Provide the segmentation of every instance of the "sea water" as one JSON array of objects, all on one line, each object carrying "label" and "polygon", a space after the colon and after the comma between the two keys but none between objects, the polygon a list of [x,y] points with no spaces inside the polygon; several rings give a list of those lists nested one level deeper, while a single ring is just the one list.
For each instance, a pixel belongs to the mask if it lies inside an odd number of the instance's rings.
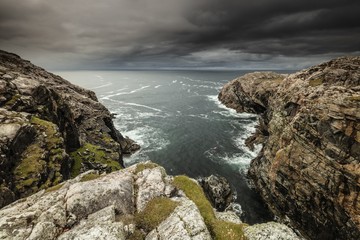
[{"label": "sea water", "polygon": [[246,73],[246,71],[71,71],[55,73],[75,84],[94,91],[99,99],[115,116],[114,122],[115,126],[123,135],[131,138],[141,145],[141,150],[124,160],[126,166],[142,161],[151,160],[163,166],[169,175],[185,174],[194,178],[216,174],[226,177],[237,193],[237,201],[241,206],[244,213],[244,220],[251,224],[270,220],[271,216],[258,195],[249,188],[246,176],[246,172],[252,159],[256,156],[262,146],[257,146],[253,152],[244,145],[245,139],[254,132],[257,122],[257,115],[245,113],[239,113],[222,105],[218,100],[217,95],[224,84],[233,79]]}]

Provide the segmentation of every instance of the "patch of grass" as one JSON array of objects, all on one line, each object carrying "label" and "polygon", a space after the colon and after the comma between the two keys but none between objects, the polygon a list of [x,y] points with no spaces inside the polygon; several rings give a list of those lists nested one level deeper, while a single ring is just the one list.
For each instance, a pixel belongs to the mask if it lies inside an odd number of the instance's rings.
[{"label": "patch of grass", "polygon": [[45,192],[51,192],[55,191],[59,189],[63,186],[63,183],[56,185],[52,187],[46,189]]},{"label": "patch of grass", "polygon": [[151,200],[147,205],[143,211],[136,214],[135,217],[135,221],[138,228],[142,229],[147,233],[154,229],[172,213],[178,204],[168,198],[163,197],[159,197]]},{"label": "patch of grass", "polygon": [[84,182],[96,179],[100,177],[100,175],[95,173],[89,173],[89,174],[82,176],[81,180],[80,181],[80,182]]},{"label": "patch of grass", "polygon": [[98,146],[89,143],[85,143],[84,145],[75,151],[70,153],[70,155],[74,161],[71,172],[71,176],[72,178],[77,176],[80,172],[81,167],[81,163],[85,161],[96,162],[96,163],[107,164],[107,165],[111,170],[112,171],[120,170],[121,168],[120,163],[114,160],[108,159],[107,156],[106,152],[103,150]]},{"label": "patch of grass", "polygon": [[111,136],[107,133],[102,133],[102,139],[103,139],[105,143],[110,144],[114,143],[114,141]]},{"label": "patch of grass", "polygon": [[37,117],[33,116],[30,122],[41,127],[42,127],[46,134],[47,135],[46,140],[47,145],[47,149],[57,149],[60,144],[62,144],[62,140],[59,135],[58,137],[57,134],[58,134],[57,127],[54,123],[44,120],[41,119]]},{"label": "patch of grass", "polygon": [[36,144],[31,144],[25,151],[23,155],[24,157],[14,171],[14,175],[16,183],[16,188],[19,192],[23,192],[29,187],[35,184],[40,180],[38,176],[44,171],[46,164],[47,163],[43,160],[41,158],[44,152],[44,150],[40,148],[40,146]]},{"label": "patch of grass", "polygon": [[5,106],[12,107],[13,107],[14,103],[15,105],[16,103],[21,97],[21,96],[20,94],[16,94],[12,96],[12,98],[5,103]]},{"label": "patch of grass", "polygon": [[137,164],[136,168],[135,173],[136,174],[146,169],[152,169],[158,167],[159,165],[155,163],[151,162],[144,162],[146,163],[141,163]]},{"label": "patch of grass", "polygon": [[323,84],[323,79],[320,78],[317,78],[309,80],[309,84],[311,87],[315,87],[320,85]]},{"label": "patch of grass", "polygon": [[184,192],[188,198],[194,202],[197,206],[203,218],[205,223],[214,239],[222,240],[235,239],[245,239],[243,232],[243,224],[237,224],[216,219],[213,209],[210,203],[207,199],[201,187],[195,182],[186,176],[176,176],[174,179],[173,184]]}]

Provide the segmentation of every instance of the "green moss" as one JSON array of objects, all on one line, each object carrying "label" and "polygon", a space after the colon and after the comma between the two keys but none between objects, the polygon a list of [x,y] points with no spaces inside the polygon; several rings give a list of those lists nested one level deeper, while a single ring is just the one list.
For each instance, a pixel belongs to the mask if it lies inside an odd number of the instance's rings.
[{"label": "green moss", "polygon": [[58,134],[57,127],[54,123],[44,120],[41,119],[37,117],[33,116],[31,119],[31,123],[37,125],[42,128],[45,132],[47,136],[46,138],[47,148],[48,149],[57,149],[60,144],[62,144],[62,140]]},{"label": "green moss", "polygon": [[186,176],[176,176],[174,179],[173,184],[178,188],[184,191],[188,198],[192,200],[197,206],[203,218],[205,223],[214,239],[222,240],[233,239],[245,239],[243,232],[243,224],[238,224],[232,223],[216,219],[213,209],[210,203],[207,199],[201,187],[195,182]]},{"label": "green moss", "polygon": [[112,144],[114,141],[111,136],[107,133],[102,133],[102,139],[103,139],[105,143],[110,144]]},{"label": "green moss", "polygon": [[89,173],[89,174],[82,176],[81,180],[80,181],[80,182],[84,182],[96,179],[100,177],[100,175],[95,173]]},{"label": "green moss", "polygon": [[52,192],[60,189],[63,185],[63,182],[62,184],[58,184],[52,187],[46,189],[45,192]]},{"label": "green moss", "polygon": [[80,174],[80,170],[82,166],[82,159],[79,157],[73,155],[77,154],[71,153],[70,155],[73,159],[74,160],[73,165],[71,169],[71,177],[73,178]]},{"label": "green moss", "polygon": [[17,94],[13,95],[11,99],[6,102],[5,105],[6,106],[12,107],[21,97],[21,96],[20,94]]},{"label": "green moss", "polygon": [[317,79],[313,79],[309,80],[309,84],[311,87],[315,87],[321,85],[323,83],[323,79],[319,78],[315,78]]},{"label": "green moss", "polygon": [[135,173],[136,174],[146,169],[152,169],[158,167],[159,165],[155,163],[151,162],[144,162],[146,163],[141,163],[137,164],[136,168]]},{"label": "green moss", "polygon": [[40,146],[36,144],[31,144],[25,151],[23,155],[24,156],[17,167],[15,168],[14,172],[15,182],[17,191],[21,192],[25,192],[31,186],[35,185],[34,191],[38,190],[36,186],[39,180],[39,176],[41,172],[43,172],[46,166],[46,162],[43,160],[41,158],[44,152],[44,150],[40,148]]},{"label": "green moss", "polygon": [[170,215],[174,210],[178,204],[168,198],[160,197],[151,200],[147,205],[143,211],[135,215],[135,220],[137,227],[142,229],[146,232],[150,232],[152,230],[156,227]]},{"label": "green moss", "polygon": [[116,161],[107,158],[107,156],[106,152],[99,147],[95,145],[88,143],[87,143],[75,151],[70,153],[70,155],[74,161],[71,172],[71,177],[75,177],[80,173],[81,165],[82,162],[87,161],[105,164],[113,171],[120,170],[121,168],[120,163]]}]

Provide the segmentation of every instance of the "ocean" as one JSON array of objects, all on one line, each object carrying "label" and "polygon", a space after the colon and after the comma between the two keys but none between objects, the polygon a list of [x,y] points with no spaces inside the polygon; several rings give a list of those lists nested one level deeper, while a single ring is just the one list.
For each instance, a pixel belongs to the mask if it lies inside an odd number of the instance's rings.
[{"label": "ocean", "polygon": [[246,172],[252,159],[256,156],[261,147],[259,145],[253,152],[245,146],[244,141],[254,132],[257,122],[257,115],[237,112],[227,108],[218,101],[217,96],[223,85],[231,80],[248,72],[248,71],[184,71],[64,71],[55,73],[75,84],[94,91],[100,102],[106,106],[115,116],[114,122],[115,126],[123,135],[131,138],[141,145],[141,150],[124,160],[126,166],[142,161],[151,160],[163,166],[169,174],[174,175],[185,174],[194,178],[216,174],[226,177],[237,193],[237,202],[241,205],[243,212],[243,220],[250,224],[259,223],[272,220],[272,216],[264,205],[257,193],[250,189],[246,177]]}]

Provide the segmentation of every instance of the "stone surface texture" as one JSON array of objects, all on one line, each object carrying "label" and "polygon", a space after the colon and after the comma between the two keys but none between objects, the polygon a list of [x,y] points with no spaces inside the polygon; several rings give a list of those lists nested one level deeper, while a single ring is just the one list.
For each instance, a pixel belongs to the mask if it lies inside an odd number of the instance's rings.
[{"label": "stone surface texture", "polygon": [[230,204],[230,203],[234,201],[235,197],[229,183],[226,178],[223,177],[218,175],[212,175],[208,177],[200,178],[198,181],[199,183],[202,187],[208,199],[209,199],[213,206],[215,208],[219,211],[224,211]]},{"label": "stone surface texture", "polygon": [[219,95],[219,99],[227,106],[235,109],[240,112],[245,111],[260,114],[260,121],[258,131],[248,140],[248,144],[263,143],[263,148],[259,155],[252,161],[249,171],[249,175],[257,189],[275,214],[283,218],[289,217],[292,225],[301,230],[304,235],[312,239],[360,239],[360,83],[360,57],[341,57],[290,75],[286,77],[275,73],[255,73],[245,75],[226,84]]},{"label": "stone surface texture", "polygon": [[[147,239],[177,239],[177,237],[185,237],[182,239],[212,239],[197,206],[184,195],[172,186],[169,179],[162,167],[156,167],[136,172],[137,165],[108,174],[100,175],[95,180],[85,181],[86,176],[95,174],[94,170],[84,173],[73,179],[66,181],[55,188],[41,191],[29,197],[17,201],[5,207],[0,210],[0,239],[125,239],[130,225],[119,220],[123,216],[133,215],[142,210],[150,200],[156,197],[168,197],[179,204],[166,220],[161,223],[154,231],[148,234]],[[139,206],[138,202],[145,204]],[[174,194],[172,198],[169,193]],[[134,190],[141,188],[141,191]],[[149,181],[153,179],[157,181]]]}]

